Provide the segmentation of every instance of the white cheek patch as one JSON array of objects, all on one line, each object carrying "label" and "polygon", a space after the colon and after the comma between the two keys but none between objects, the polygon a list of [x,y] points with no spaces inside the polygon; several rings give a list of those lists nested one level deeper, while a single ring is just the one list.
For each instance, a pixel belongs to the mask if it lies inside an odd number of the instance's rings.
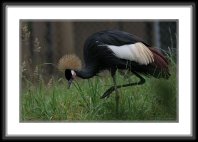
[{"label": "white cheek patch", "polygon": [[124,59],[137,62],[138,63],[144,65],[146,65],[155,61],[154,60],[153,54],[143,43],[139,42],[138,43],[126,45],[121,46],[107,45],[107,47],[111,49],[118,58]]},{"label": "white cheek patch", "polygon": [[76,75],[75,71],[71,70],[71,73],[73,78],[77,76]]}]

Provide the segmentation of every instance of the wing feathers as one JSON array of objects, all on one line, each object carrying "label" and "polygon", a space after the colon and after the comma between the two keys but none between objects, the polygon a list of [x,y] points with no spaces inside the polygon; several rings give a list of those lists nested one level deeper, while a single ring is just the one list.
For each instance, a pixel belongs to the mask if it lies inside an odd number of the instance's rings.
[{"label": "wing feathers", "polygon": [[138,43],[126,45],[121,46],[107,45],[107,47],[111,49],[115,55],[116,56],[119,58],[128,60],[137,62],[138,63],[142,65],[146,65],[150,63],[154,62],[154,58],[153,54],[143,43],[139,42]]},{"label": "wing feathers", "polygon": [[135,66],[134,69],[142,73],[151,75],[158,78],[162,77],[167,78],[170,76],[169,70],[168,67],[168,62],[162,54],[153,48],[150,48],[140,42],[138,42],[138,43],[120,46],[107,45],[108,48],[112,50],[116,57],[119,57],[117,58],[128,60],[133,62],[132,66]]}]

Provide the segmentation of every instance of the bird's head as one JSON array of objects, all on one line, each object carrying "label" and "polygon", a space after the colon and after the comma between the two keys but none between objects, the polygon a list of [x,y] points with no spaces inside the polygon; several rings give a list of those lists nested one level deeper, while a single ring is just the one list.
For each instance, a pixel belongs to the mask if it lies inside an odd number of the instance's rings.
[{"label": "bird's head", "polygon": [[65,72],[65,78],[67,79],[68,83],[68,89],[72,83],[73,80],[75,79],[76,75],[75,71],[70,69],[66,69]]},{"label": "bird's head", "polygon": [[68,89],[72,83],[72,82],[76,77],[76,70],[80,70],[82,65],[81,64],[81,60],[75,55],[64,55],[64,56],[60,58],[58,64],[58,68],[60,71],[64,71],[65,75],[66,80],[67,78],[68,84]]}]

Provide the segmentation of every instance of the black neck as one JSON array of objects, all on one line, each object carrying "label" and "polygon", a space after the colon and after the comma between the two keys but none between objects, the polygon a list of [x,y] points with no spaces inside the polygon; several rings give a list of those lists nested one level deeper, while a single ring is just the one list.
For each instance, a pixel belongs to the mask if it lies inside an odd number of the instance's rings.
[{"label": "black neck", "polygon": [[83,69],[78,71],[79,70],[75,71],[77,76],[81,78],[86,79],[93,77],[95,74],[96,76],[96,71],[92,68],[87,67]]}]

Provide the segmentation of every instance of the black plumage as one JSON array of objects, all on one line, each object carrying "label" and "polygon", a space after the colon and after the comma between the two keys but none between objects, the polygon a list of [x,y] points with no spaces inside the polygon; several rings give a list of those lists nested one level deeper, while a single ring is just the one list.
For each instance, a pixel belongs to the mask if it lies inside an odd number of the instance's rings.
[{"label": "black plumage", "polygon": [[[120,59],[114,55],[114,53],[106,46],[104,45],[114,45],[119,46],[141,42],[147,46],[149,46],[146,42],[139,38],[133,35],[126,32],[115,30],[106,30],[94,34],[89,37],[85,42],[84,47],[84,53],[85,69],[82,70],[82,76],[80,72],[80,77],[85,78],[89,78],[95,75],[99,72],[106,69],[110,70],[117,69],[129,69],[133,72],[141,73],[145,75],[151,75],[157,78],[163,77],[164,78],[168,78],[170,74],[169,75],[168,68],[168,63],[164,56],[163,55],[154,49],[150,49],[155,55],[156,59],[154,63],[146,65],[140,65],[136,62],[123,59]],[[83,74],[87,74],[84,77]]]}]

